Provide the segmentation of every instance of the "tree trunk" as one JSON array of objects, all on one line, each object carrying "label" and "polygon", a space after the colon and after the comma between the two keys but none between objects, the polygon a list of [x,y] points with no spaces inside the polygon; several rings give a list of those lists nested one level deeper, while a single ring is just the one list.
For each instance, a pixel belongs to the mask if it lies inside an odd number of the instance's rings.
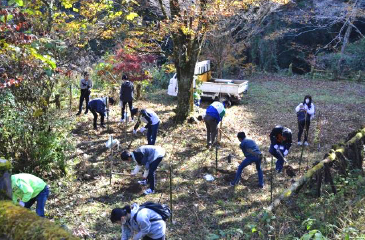
[{"label": "tree trunk", "polygon": [[177,122],[182,122],[187,118],[189,114],[192,110],[191,105],[191,100],[193,96],[192,91],[193,79],[194,71],[194,67],[190,67],[188,66],[184,68],[177,69],[178,75],[177,73],[178,79],[178,103],[176,111],[176,118]]},{"label": "tree trunk", "polygon": [[142,84],[139,82],[134,83],[136,84],[136,100],[140,100],[142,96]]},{"label": "tree trunk", "polygon": [[178,84],[178,102],[176,112],[176,122],[181,123],[187,118],[189,114],[193,109],[192,105],[193,101],[193,82],[195,65],[197,61],[198,56],[200,52],[200,47],[201,41],[196,39],[190,40],[186,35],[182,34],[174,34],[173,38],[174,44],[174,55]]}]

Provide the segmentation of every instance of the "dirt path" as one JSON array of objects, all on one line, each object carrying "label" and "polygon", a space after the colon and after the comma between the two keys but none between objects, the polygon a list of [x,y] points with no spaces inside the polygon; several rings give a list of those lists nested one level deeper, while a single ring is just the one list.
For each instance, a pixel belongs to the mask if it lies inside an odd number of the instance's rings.
[{"label": "dirt path", "polygon": [[[312,95],[318,110],[322,113],[321,150],[317,150],[318,144],[314,139],[318,118],[312,122],[310,132],[310,146],[305,149],[303,163],[311,165],[314,160],[319,160],[332,144],[336,143],[348,133],[364,124],[365,111],[363,107],[365,92],[363,85],[348,83],[325,82],[302,79],[294,79],[257,77],[250,80],[249,92],[241,105],[230,108],[223,122],[223,130],[234,142],[222,136],[222,146],[218,152],[218,173],[215,172],[215,151],[205,150],[205,126],[203,122],[193,126],[188,124],[175,126],[172,119],[176,100],[166,95],[165,90],[150,94],[146,100],[137,102],[136,107],[151,108],[158,114],[162,121],[156,145],[162,145],[168,153],[157,172],[157,194],[146,196],[142,195],[143,189],[136,183],[139,178],[116,174],[109,185],[110,154],[104,145],[110,135],[121,141],[121,150],[114,153],[113,160],[113,170],[120,173],[129,173],[133,166],[120,161],[119,154],[130,142],[133,137],[132,150],[146,143],[145,137],[140,134],[135,138],[132,134],[132,122],[126,127],[119,124],[120,106],[111,107],[110,130],[92,131],[92,114],[74,119],[78,122],[72,132],[77,148],[70,161],[71,166],[70,175],[52,186],[52,196],[47,204],[48,216],[76,233],[84,230],[89,233],[89,237],[95,239],[120,239],[120,227],[111,225],[109,218],[111,209],[135,202],[142,203],[148,200],[168,203],[169,194],[168,163],[173,164],[173,218],[176,224],[168,226],[168,239],[204,239],[212,232],[243,229],[246,223],[245,218],[267,206],[270,200],[269,182],[270,176],[270,158],[268,152],[270,130],[277,124],[283,124],[293,130],[293,140],[296,144],[297,125],[294,109],[307,93]],[[243,180],[236,188],[228,187],[243,156],[238,147],[239,143],[235,136],[241,130],[245,131],[249,137],[255,140],[267,157],[267,162],[263,163],[266,187],[259,190],[256,170],[253,165],[246,168],[242,175]],[[291,178],[282,174],[276,176],[274,196],[291,183]],[[297,170],[301,149],[294,144],[287,160]],[[206,182],[203,177],[207,173],[214,175],[216,181]],[[236,156],[231,164],[227,163],[227,157],[230,152]],[[209,103],[204,103],[204,109]]]}]

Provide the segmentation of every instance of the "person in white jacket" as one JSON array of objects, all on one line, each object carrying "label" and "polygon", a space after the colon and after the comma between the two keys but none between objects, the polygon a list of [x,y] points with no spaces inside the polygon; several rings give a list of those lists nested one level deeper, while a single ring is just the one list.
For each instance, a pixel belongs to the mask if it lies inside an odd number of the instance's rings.
[{"label": "person in white jacket", "polygon": [[136,240],[142,239],[143,240],[165,240],[166,224],[159,214],[152,210],[147,208],[140,208],[138,204],[135,203],[131,206],[127,205],[122,208],[114,208],[111,213],[111,217],[110,218],[112,223],[121,224],[122,226],[122,233],[121,240],[127,240],[131,239]]},{"label": "person in white jacket", "polygon": [[298,145],[302,145],[301,138],[304,128],[305,130],[304,138],[304,142],[303,144],[307,146],[308,144],[308,134],[310,123],[314,116],[315,112],[315,107],[313,103],[312,102],[312,98],[310,95],[306,95],[303,102],[298,105],[295,110],[296,110],[298,121]]},{"label": "person in white jacket", "polygon": [[140,170],[143,165],[145,170],[143,175],[144,179],[137,182],[142,185],[147,185],[149,182],[150,188],[144,191],[145,195],[151,194],[155,192],[155,171],[165,155],[165,151],[162,147],[158,146],[150,145],[144,145],[131,152],[127,151],[123,151],[121,155],[121,159],[125,161],[129,161],[133,160],[137,163],[135,168],[131,174],[136,175]]}]

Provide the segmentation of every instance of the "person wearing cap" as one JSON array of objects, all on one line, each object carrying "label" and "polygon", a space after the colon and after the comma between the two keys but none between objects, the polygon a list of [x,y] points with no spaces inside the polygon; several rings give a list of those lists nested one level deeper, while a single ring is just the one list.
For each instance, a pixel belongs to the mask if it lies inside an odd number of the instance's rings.
[{"label": "person wearing cap", "polygon": [[77,114],[75,115],[80,115],[82,111],[83,100],[84,101],[85,99],[86,105],[86,109],[85,114],[89,113],[88,112],[88,108],[89,98],[93,84],[91,79],[89,79],[89,73],[87,72],[83,72],[84,78],[80,80],[80,89],[81,91],[79,103],[79,110]]},{"label": "person wearing cap", "polygon": [[139,184],[144,185],[150,184],[148,185],[151,187],[143,192],[147,195],[155,192],[155,171],[165,155],[165,151],[161,146],[144,145],[131,152],[127,151],[123,151],[121,155],[121,159],[125,161],[129,161],[134,160],[136,163],[136,168],[132,171],[131,175],[136,175],[144,165],[145,169],[143,176],[144,180],[138,181]]},{"label": "person wearing cap", "polygon": [[109,101],[109,104],[113,105],[115,101],[114,100],[113,98],[109,97],[110,98],[105,97],[103,98],[97,98],[90,101],[88,107],[93,115],[94,117],[93,122],[93,126],[96,131],[97,129],[97,113],[99,113],[101,120],[100,124],[101,128],[105,128],[104,122],[104,118],[108,110],[107,107],[107,101]]},{"label": "person wearing cap", "polygon": [[43,217],[45,216],[44,211],[46,201],[49,195],[49,188],[45,182],[41,179],[33,175],[25,173],[21,173],[19,174],[15,174],[11,176],[12,198],[13,203],[16,204],[18,203],[20,206],[25,207],[29,209],[36,201],[37,203],[36,208],[36,212],[38,216]]},{"label": "person wearing cap", "polygon": [[[128,79],[127,75],[123,75],[122,78],[122,80],[126,81],[121,85],[120,92],[120,104],[122,108],[121,117],[121,122],[123,122],[125,121],[124,117],[125,115],[125,111],[127,102],[131,113],[131,116],[132,114],[133,105],[132,107],[133,101],[133,96],[134,86],[132,82]],[[132,117],[132,121],[133,119],[133,115]]]},{"label": "person wearing cap", "polygon": [[310,95],[306,95],[304,98],[303,102],[298,105],[295,110],[296,110],[298,121],[298,145],[302,145],[301,138],[304,129],[305,127],[305,131],[303,144],[306,146],[308,145],[308,134],[310,123],[314,116],[315,112],[315,107],[313,103],[312,102],[312,98]]},{"label": "person wearing cap", "polygon": [[122,233],[121,240],[125,240],[132,239],[136,240],[140,239],[145,240],[165,240],[166,225],[165,221],[163,221],[160,215],[154,211],[148,208],[142,208],[140,209],[138,204],[134,202],[133,206],[127,205],[122,208],[114,208],[111,213],[110,219],[113,224],[122,224]]},{"label": "person wearing cap", "polygon": [[281,172],[285,161],[284,157],[288,155],[290,147],[291,147],[292,143],[292,133],[290,129],[282,126],[280,125],[276,125],[270,134],[270,139],[271,143],[269,151],[277,160],[276,163],[276,170],[279,174]]},{"label": "person wearing cap", "polygon": [[245,157],[245,158],[239,166],[236,173],[235,178],[230,184],[232,186],[238,184],[241,177],[242,172],[244,168],[252,163],[255,163],[257,172],[258,173],[259,187],[263,188],[264,185],[263,174],[261,167],[262,154],[257,145],[253,140],[246,138],[246,134],[243,132],[238,132],[237,137],[240,142],[240,147]]},{"label": "person wearing cap", "polygon": [[146,123],[145,127],[141,127],[139,130],[142,134],[146,129],[147,131],[147,139],[148,145],[154,145],[156,141],[158,129],[160,123],[160,119],[159,118],[155,112],[149,109],[141,109],[139,112],[139,108],[136,108],[132,109],[131,114],[132,118],[135,116],[138,116],[138,119],[133,131],[134,134],[137,134],[138,127],[140,126],[141,122],[141,121],[145,123]]},{"label": "person wearing cap", "polygon": [[214,101],[206,110],[206,113],[204,117],[205,125],[206,123],[207,135],[207,148],[209,148],[213,145],[215,144],[217,134],[218,130],[218,125],[220,121],[222,121],[223,118],[225,114],[225,107],[229,107],[230,106],[230,102],[229,101],[225,101],[222,103],[218,101]]}]

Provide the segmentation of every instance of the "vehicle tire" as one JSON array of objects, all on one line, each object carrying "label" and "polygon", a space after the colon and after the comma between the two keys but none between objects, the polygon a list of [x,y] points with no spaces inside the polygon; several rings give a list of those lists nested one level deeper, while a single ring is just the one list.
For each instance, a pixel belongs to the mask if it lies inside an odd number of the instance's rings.
[{"label": "vehicle tire", "polygon": [[224,101],[228,101],[230,106],[232,105],[232,103],[228,97],[226,96],[221,97],[219,98],[219,102],[223,103]]}]

